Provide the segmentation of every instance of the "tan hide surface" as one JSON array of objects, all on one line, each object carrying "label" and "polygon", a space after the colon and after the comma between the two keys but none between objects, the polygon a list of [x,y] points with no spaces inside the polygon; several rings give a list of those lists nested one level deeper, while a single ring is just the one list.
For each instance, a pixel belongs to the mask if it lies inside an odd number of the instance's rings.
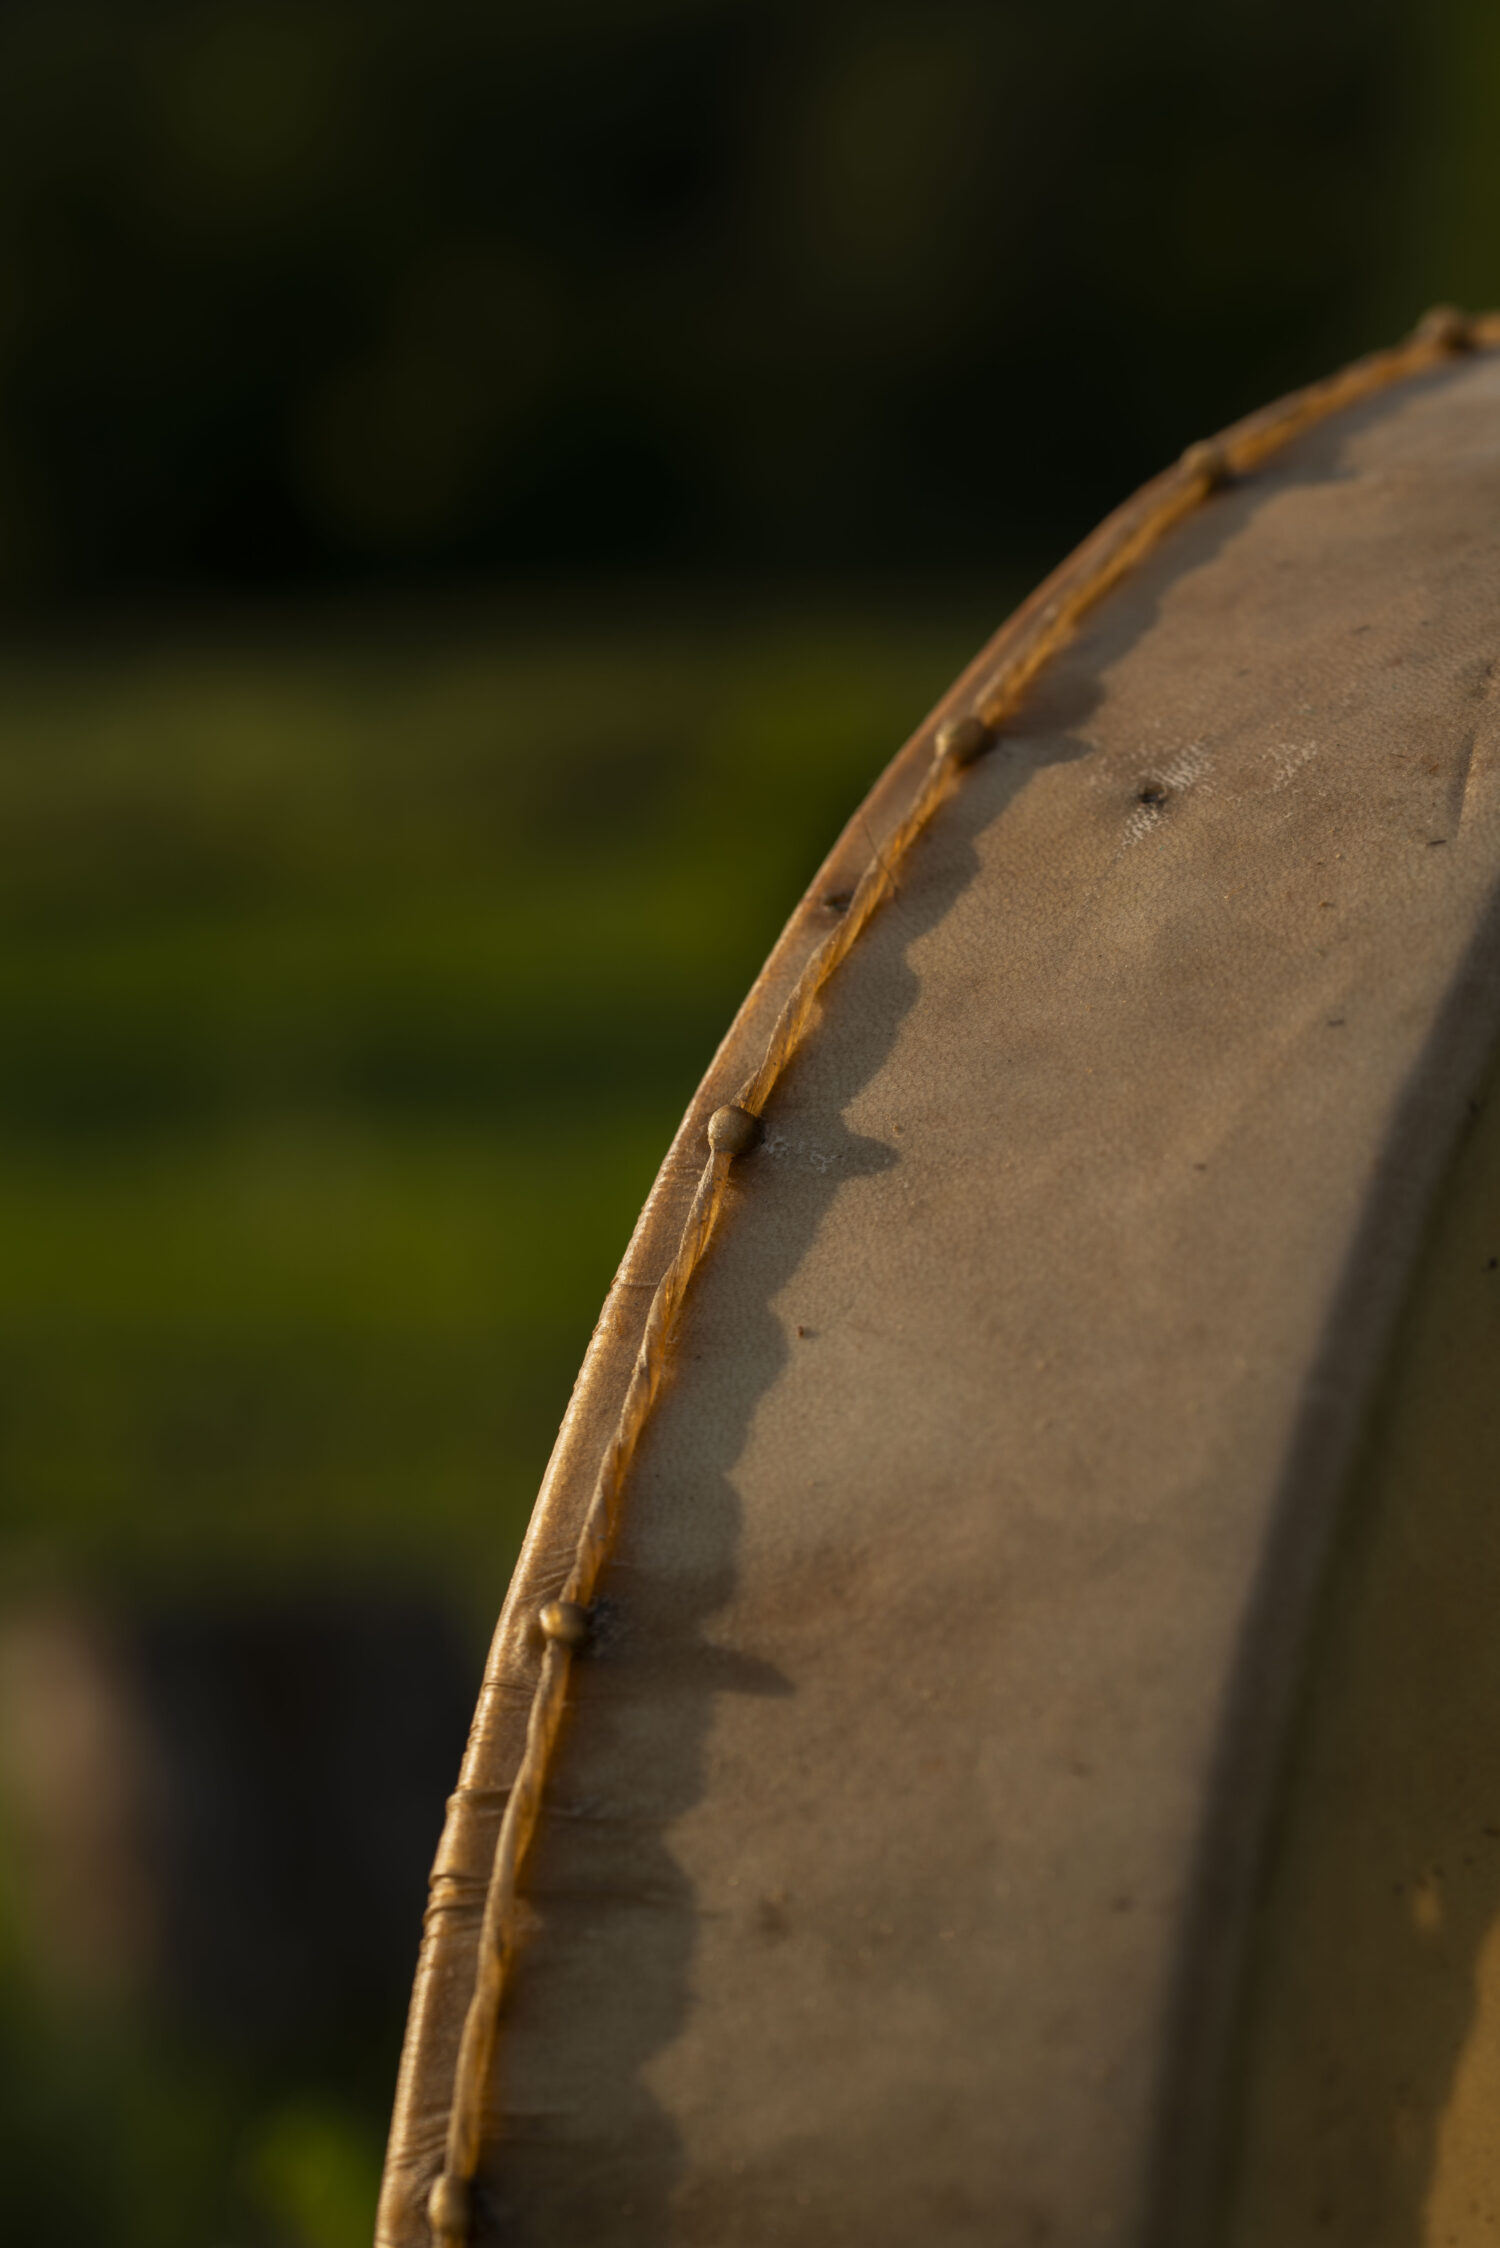
[{"label": "tan hide surface", "polygon": [[[685,1315],[677,1374],[646,1436],[525,1886],[535,1920],[502,2029],[476,2238],[494,2243],[899,2248],[1195,2240],[1210,2200],[1220,2073],[1266,1802],[1316,1568],[1425,1209],[1495,1025],[1488,935],[1500,872],[1500,741],[1491,673],[1500,645],[1500,362],[1483,356],[1414,380],[1302,437],[1246,484],[1210,499],[1104,605],[905,862],[901,885],[826,993],[822,1020],[779,1088]],[[617,1400],[630,1287],[611,1301],[504,1617],[464,1783],[494,1790],[513,1768],[536,1656],[527,1621],[564,1575],[591,1465]],[[463,1798],[446,1842],[436,1970],[418,1994],[382,2221],[383,2241],[418,2248],[467,1976],[496,1797]],[[660,1269],[706,1110],[738,1079],[820,909],[809,906],[704,1092],[626,1266],[631,1286]]]}]

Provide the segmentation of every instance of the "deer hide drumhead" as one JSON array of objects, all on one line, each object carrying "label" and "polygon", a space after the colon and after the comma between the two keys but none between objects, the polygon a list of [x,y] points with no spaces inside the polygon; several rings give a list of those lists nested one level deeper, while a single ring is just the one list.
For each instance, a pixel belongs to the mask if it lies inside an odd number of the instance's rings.
[{"label": "deer hide drumhead", "polygon": [[[523,1940],[499,2032],[473,2238],[525,2248],[872,2248],[1213,2238],[1236,2144],[1234,2051],[1286,1744],[1322,1611],[1319,1590],[1401,1303],[1500,1013],[1491,942],[1500,876],[1500,360],[1481,353],[1432,366],[1327,419],[1187,516],[1099,603],[900,863],[896,889],[822,993],[818,1018],[774,1093],[684,1310],[664,1391],[637,1456],[524,1876]],[[423,2244],[498,1807],[518,1761],[538,1655],[532,1618],[563,1582],[640,1330],[702,1160],[704,1120],[753,1067],[779,1000],[912,786],[931,728],[895,764],[812,888],[717,1059],[652,1196],[585,1367],[502,1622],[447,1839],[400,2091],[381,2225],[386,2248]]]}]

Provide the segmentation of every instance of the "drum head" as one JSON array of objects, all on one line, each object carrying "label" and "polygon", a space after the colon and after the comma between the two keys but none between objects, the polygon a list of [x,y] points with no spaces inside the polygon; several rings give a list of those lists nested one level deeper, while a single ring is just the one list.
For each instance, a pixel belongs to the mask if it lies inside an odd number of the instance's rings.
[{"label": "drum head", "polygon": [[[514,2243],[753,2244],[1405,2241],[1493,2189],[1500,2058],[1500,1702],[1493,1365],[1500,1292],[1500,1127],[1477,1097],[1500,1016],[1494,933],[1500,884],[1500,360],[1436,331],[1365,378],[1250,423],[1147,490],[987,650],[852,821],[730,1032],[668,1158],[599,1325],[508,1601],[437,1869],[381,2213],[385,2248],[447,2237]],[[505,1968],[466,2175],[452,2118],[474,2064],[476,1961]],[[538,1783],[510,1900],[481,1927],[502,1816]],[[611,1461],[624,1462],[586,1601],[571,1598]],[[696,1224],[704,1242],[675,1319],[648,1310]],[[626,1454],[615,1446],[645,1352],[655,1385]],[[769,1085],[762,1064],[797,989],[808,1003]],[[538,1745],[538,1682],[561,1679],[558,1728]]]}]

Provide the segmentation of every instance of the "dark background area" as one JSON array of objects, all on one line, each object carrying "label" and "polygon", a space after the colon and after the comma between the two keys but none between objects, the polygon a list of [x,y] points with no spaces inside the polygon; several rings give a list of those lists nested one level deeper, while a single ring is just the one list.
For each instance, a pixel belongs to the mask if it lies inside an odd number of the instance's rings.
[{"label": "dark background area", "polygon": [[1429,301],[1500,299],[1500,17],[1477,0],[1264,0],[1251,4],[558,0],[544,7],[332,0],[10,0],[0,27],[0,2190],[14,2232],[86,2248],[357,2248],[367,2235],[427,1867],[506,1574],[590,1324],[675,1118],[779,924],[862,789],[1011,603],[1111,504],[1195,437],[1407,327]]},{"label": "dark background area", "polygon": [[1404,324],[1432,290],[1482,297],[1492,259],[1479,198],[1497,163],[1485,76],[1497,35],[1478,0],[1139,1],[1126,8],[1089,1],[555,0],[546,8],[381,0],[231,0],[190,6],[55,0],[9,7],[0,37],[0,406],[9,582],[27,600],[543,580],[706,570],[733,580],[913,579],[1048,555],[1195,433]]}]

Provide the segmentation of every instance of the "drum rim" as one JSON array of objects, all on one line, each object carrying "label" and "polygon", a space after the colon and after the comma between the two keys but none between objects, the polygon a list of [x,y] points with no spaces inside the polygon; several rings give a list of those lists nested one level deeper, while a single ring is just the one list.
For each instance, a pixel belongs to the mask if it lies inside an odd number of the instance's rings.
[{"label": "drum rim", "polygon": [[[485,2096],[502,1998],[518,1953],[520,1878],[547,1777],[573,1655],[586,1639],[587,1594],[612,1542],[615,1509],[670,1350],[674,1312],[711,1240],[733,1167],[824,986],[888,894],[898,860],[1091,610],[1188,515],[1321,421],[1468,352],[1500,349],[1500,312],[1471,318],[1439,306],[1405,340],[1256,411],[1186,452],[1113,511],[1003,623],[886,767],[829,852],[740,1006],[674,1136],[607,1297],[550,1460],[499,1617],[469,1743],[436,1861],[398,2084],[376,2235],[383,2248],[411,2248],[424,2211],[437,2248],[461,2248],[469,2229],[469,2192],[484,2138]],[[453,2035],[460,1991],[471,1982],[460,2043]],[[446,2098],[431,2098],[432,2076],[447,2077]],[[644,1409],[636,1389],[648,1368]]]}]

